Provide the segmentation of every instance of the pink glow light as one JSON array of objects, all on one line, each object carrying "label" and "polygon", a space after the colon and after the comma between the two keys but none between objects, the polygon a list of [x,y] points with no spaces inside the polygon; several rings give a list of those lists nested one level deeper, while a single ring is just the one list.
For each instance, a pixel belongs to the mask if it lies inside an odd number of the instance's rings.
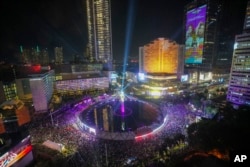
[{"label": "pink glow light", "polygon": [[124,102],[121,102],[121,112],[124,113],[125,111],[125,109]]}]

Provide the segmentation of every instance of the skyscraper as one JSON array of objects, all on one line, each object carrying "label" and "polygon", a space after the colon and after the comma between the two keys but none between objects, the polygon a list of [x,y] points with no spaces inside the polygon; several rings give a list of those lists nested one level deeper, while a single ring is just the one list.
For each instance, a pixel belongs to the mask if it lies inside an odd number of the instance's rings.
[{"label": "skyscraper", "polygon": [[47,48],[43,49],[42,48],[40,55],[40,61],[41,65],[48,65],[49,63],[49,53]]},{"label": "skyscraper", "polygon": [[32,93],[32,98],[35,110],[37,111],[35,112],[47,112],[49,108],[49,105],[48,105],[53,93],[54,87],[53,89],[54,79],[55,74],[54,70],[50,70],[50,71],[39,73],[41,74],[33,74],[29,75],[30,77],[29,81],[31,93]]},{"label": "skyscraper", "polygon": [[[234,48],[233,46],[235,41],[235,36],[236,34],[240,34],[242,31],[242,26],[244,23],[244,14],[247,4],[247,0],[243,0],[238,2],[225,0],[219,0],[221,3],[220,13],[218,24],[218,32],[216,36],[217,39],[218,37],[217,53],[215,61],[215,65],[217,69],[224,69],[228,74],[230,71],[232,61],[232,57]],[[233,14],[232,13],[233,10],[238,11]],[[245,22],[246,23],[247,23],[249,27],[249,23]],[[249,20],[250,19],[246,17],[246,19],[248,19]]]},{"label": "skyscraper", "polygon": [[88,39],[87,49],[90,62],[97,61],[104,62],[102,63],[107,63],[112,62],[113,57],[112,56],[112,44],[111,17],[111,13],[110,0],[86,0],[87,14]]},{"label": "skyscraper", "polygon": [[[197,83],[202,77],[202,80],[210,80],[213,78],[209,77],[205,78],[199,75],[203,73],[207,73],[211,72],[215,65],[217,53],[218,38],[217,38],[219,22],[219,19],[221,11],[221,1],[215,0],[194,0],[185,6],[185,14],[184,18],[185,22],[185,38],[184,36],[185,42],[185,61],[186,69],[191,67],[197,69]],[[211,76],[210,74],[206,76]]]},{"label": "skyscraper", "polygon": [[32,63],[35,64],[40,64],[40,54],[41,54],[40,50],[38,46],[35,47],[37,48],[31,48],[31,55]]},{"label": "skyscraper", "polygon": [[248,1],[247,8],[246,7],[246,12],[245,19],[243,27],[244,32],[250,32],[250,1]]},{"label": "skyscraper", "polygon": [[227,100],[237,105],[250,105],[250,34],[249,30],[250,26],[249,22],[250,14],[250,2],[249,0],[247,7],[244,25],[243,28],[243,33],[238,35],[236,35],[235,40],[234,50],[233,54],[231,70],[230,75],[229,86],[227,96]]},{"label": "skyscraper", "polygon": [[63,62],[63,48],[61,47],[55,47],[54,49],[55,59],[55,63],[58,64],[62,64]]},{"label": "skyscraper", "polygon": [[48,65],[49,63],[49,53],[47,48],[42,48],[41,50],[39,46],[36,46],[36,48],[23,48],[23,46],[20,46],[20,59],[19,61],[24,64],[35,64]]}]

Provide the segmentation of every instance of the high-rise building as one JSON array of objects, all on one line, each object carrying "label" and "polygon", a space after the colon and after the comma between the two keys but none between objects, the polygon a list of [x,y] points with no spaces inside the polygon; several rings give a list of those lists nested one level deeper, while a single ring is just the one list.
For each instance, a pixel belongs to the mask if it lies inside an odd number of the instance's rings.
[{"label": "high-rise building", "polygon": [[32,98],[35,110],[37,111],[35,112],[44,112],[48,111],[48,109],[49,105],[48,105],[53,93],[54,87],[54,77],[55,75],[54,70],[50,70],[50,71],[44,73],[38,74],[29,75],[30,77],[29,81],[30,87],[30,89],[32,93]]},{"label": "high-rise building", "polygon": [[38,46],[35,47],[37,48],[31,48],[31,58],[32,64],[40,64],[40,50]]},{"label": "high-rise building", "polygon": [[250,2],[248,2],[245,21],[243,28],[243,33],[238,35],[236,35],[233,55],[230,76],[228,91],[227,96],[227,100],[231,102],[236,105],[250,105],[250,34],[249,30],[250,26],[249,22],[250,18]]},{"label": "high-rise building", "polygon": [[40,55],[41,59],[40,60],[40,64],[43,65],[48,65],[49,63],[49,56],[48,49],[46,48],[44,49],[42,49]]},{"label": "high-rise building", "polygon": [[250,1],[248,1],[247,8],[246,7],[246,12],[244,24],[243,28],[244,32],[250,32]]},{"label": "high-rise building", "polygon": [[[151,97],[162,97],[167,94],[170,94],[177,91],[177,86],[180,80],[181,76],[183,72],[183,67],[179,67],[184,65],[184,60],[182,57],[184,49],[183,46],[178,44],[174,41],[169,40],[164,38],[158,38],[150,43],[139,48],[139,69],[138,80],[143,84],[140,86],[144,89],[140,92],[145,92],[145,95]],[[132,77],[128,77],[133,80]]]},{"label": "high-rise building", "polygon": [[14,66],[10,64],[1,64],[0,69],[0,103],[5,101],[8,100],[16,99],[17,97],[16,91],[17,93],[15,81],[16,75],[16,71],[15,66]]},{"label": "high-rise building", "polygon": [[23,46],[20,46],[20,57],[19,61],[24,64],[35,64],[48,65],[49,63],[49,55],[48,50],[49,49],[45,48],[40,49],[39,46],[36,46],[36,48],[23,48]]},{"label": "high-rise building", "polygon": [[26,48],[22,49],[21,50],[21,62],[25,64],[31,64],[32,63],[31,56],[31,50]]},{"label": "high-rise building", "polygon": [[141,49],[139,57],[140,61],[140,63],[139,61],[140,67],[139,71],[141,72],[150,73],[166,73],[175,74],[177,73],[178,63],[179,46],[176,42],[172,41],[163,38],[159,38],[146,45],[142,48]]},{"label": "high-rise building", "polygon": [[186,5],[185,10],[185,39],[185,62],[186,66],[199,68],[202,71],[211,71],[215,63],[216,57],[217,39],[218,21],[221,10],[221,3],[217,0],[195,0]]},{"label": "high-rise building", "polygon": [[86,0],[87,14],[88,39],[87,49],[88,53],[89,61],[91,62],[95,61],[99,61],[107,64],[111,63],[113,58],[112,55],[112,41],[111,20],[111,9],[110,0]]},{"label": "high-rise building", "polygon": [[58,64],[63,64],[63,48],[61,47],[55,47],[54,49],[55,59],[55,63]]},{"label": "high-rise building", "polygon": [[[235,1],[221,0],[219,0],[221,5],[219,16],[218,25],[218,32],[216,35],[217,39],[218,37],[217,53],[215,61],[215,65],[218,71],[219,70],[225,70],[228,75],[231,67],[233,51],[234,47],[233,47],[235,40],[235,36],[236,34],[240,34],[242,31],[242,26],[240,26],[244,24],[244,12],[247,4],[247,0],[243,0],[239,3],[235,3]],[[237,13],[233,14],[231,10],[236,10],[237,8]],[[215,73],[213,71],[213,77]]]}]

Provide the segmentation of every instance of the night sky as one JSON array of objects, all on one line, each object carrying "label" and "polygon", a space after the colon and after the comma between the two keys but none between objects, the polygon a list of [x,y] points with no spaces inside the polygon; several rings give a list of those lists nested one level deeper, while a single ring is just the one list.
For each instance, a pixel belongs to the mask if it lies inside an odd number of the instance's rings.
[{"label": "night sky", "polygon": [[[83,51],[86,45],[87,41],[86,17],[84,3],[80,0],[1,0],[0,3],[1,30],[0,39],[1,44],[0,49],[0,60],[10,61],[14,60],[15,55],[19,50],[20,44],[25,48],[40,46],[42,48],[48,48],[51,52],[54,46],[64,46],[64,51],[65,59],[68,60],[72,59],[72,55],[76,54],[83,55]],[[189,0],[134,0],[134,13],[131,26],[132,27],[129,51],[129,56],[137,56],[139,47],[144,45],[159,37],[164,37],[175,41],[182,44],[182,27],[184,15],[184,5],[191,1]],[[130,0],[111,0],[112,22],[113,57],[117,60],[123,60],[124,50],[126,35],[127,16]],[[243,23],[247,0],[228,0],[228,20],[225,21],[227,28],[231,29],[232,33],[238,34],[242,32]]]}]

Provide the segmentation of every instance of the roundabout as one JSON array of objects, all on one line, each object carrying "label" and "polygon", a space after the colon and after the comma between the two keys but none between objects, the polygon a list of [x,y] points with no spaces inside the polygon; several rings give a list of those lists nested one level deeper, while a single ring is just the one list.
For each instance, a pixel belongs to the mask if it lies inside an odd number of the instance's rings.
[{"label": "roundabout", "polygon": [[124,96],[124,94],[119,94],[121,95],[110,96],[104,99],[98,100],[92,105],[86,109],[78,113],[77,117],[78,121],[78,126],[83,130],[88,132],[92,134],[97,138],[113,140],[133,140],[141,138],[146,138],[147,136],[151,136],[162,128],[166,122],[166,119],[156,105],[143,101],[133,97],[128,96]]}]

